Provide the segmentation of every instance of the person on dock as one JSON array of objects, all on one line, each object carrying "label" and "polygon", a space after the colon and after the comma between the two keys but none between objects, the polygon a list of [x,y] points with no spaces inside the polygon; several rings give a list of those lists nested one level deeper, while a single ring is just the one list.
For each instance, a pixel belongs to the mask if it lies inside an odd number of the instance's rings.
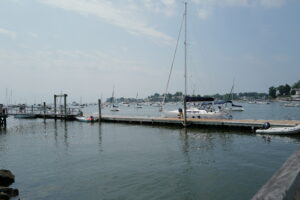
[{"label": "person on dock", "polygon": [[181,118],[179,119],[183,118],[183,112],[182,108],[180,108],[178,109],[179,115],[178,113],[178,118]]}]

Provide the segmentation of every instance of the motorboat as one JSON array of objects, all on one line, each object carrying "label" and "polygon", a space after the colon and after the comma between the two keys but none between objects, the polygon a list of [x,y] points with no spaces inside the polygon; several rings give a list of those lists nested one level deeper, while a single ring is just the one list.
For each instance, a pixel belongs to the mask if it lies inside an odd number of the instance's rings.
[{"label": "motorboat", "polygon": [[77,120],[81,122],[94,122],[98,121],[98,118],[97,118],[93,116],[80,116],[76,117],[76,121]]}]

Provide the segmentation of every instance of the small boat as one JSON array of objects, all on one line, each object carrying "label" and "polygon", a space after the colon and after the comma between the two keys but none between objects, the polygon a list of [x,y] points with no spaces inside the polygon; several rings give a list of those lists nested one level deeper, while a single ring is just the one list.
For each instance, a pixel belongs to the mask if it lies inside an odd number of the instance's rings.
[{"label": "small boat", "polygon": [[244,109],[242,105],[238,105],[233,103],[234,96],[233,89],[234,91],[235,80],[233,80],[233,84],[230,92],[231,100],[229,100],[223,103],[225,103],[225,110],[232,111],[244,111]]},{"label": "small boat", "polygon": [[116,112],[120,111],[119,106],[114,104],[115,103],[114,100],[114,93],[115,87],[113,87],[113,90],[111,100],[111,106],[110,111]]},{"label": "small boat", "polygon": [[288,103],[283,105],[285,106],[283,107],[300,107],[300,104],[292,103]]},{"label": "small boat", "polygon": [[110,111],[117,112],[121,110],[117,107],[111,107]]},{"label": "small boat", "polygon": [[137,108],[142,108],[144,107],[140,104],[138,104],[134,107]]},{"label": "small boat", "polygon": [[81,122],[94,122],[98,121],[98,118],[96,118],[92,116],[87,117],[85,116],[79,116],[81,117],[76,117],[77,120]]},{"label": "small boat", "polygon": [[257,128],[256,133],[262,134],[266,134],[283,135],[290,135],[299,134],[300,132],[300,125],[296,125],[298,126],[290,127],[278,127],[263,129],[258,129]]},{"label": "small boat", "polygon": [[270,104],[270,102],[266,101],[256,101],[256,104],[264,104],[262,105]]},{"label": "small boat", "polygon": [[18,114],[14,115],[14,118],[21,119],[31,119],[36,118],[36,115],[31,113],[20,113],[22,114]]}]

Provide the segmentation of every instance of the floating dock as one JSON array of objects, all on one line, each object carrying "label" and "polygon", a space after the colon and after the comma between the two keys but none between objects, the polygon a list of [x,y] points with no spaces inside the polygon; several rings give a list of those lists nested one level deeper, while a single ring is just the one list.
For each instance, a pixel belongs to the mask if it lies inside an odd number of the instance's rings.
[{"label": "floating dock", "polygon": [[[189,127],[203,127],[226,128],[233,128],[244,129],[255,130],[262,127],[264,123],[269,122],[272,127],[290,127],[300,125],[300,121],[292,120],[237,120],[215,119],[188,119],[187,121]],[[127,123],[134,124],[157,125],[183,126],[183,119],[175,118],[148,117],[144,117],[118,116],[110,116],[104,115],[100,118],[102,122]]]}]

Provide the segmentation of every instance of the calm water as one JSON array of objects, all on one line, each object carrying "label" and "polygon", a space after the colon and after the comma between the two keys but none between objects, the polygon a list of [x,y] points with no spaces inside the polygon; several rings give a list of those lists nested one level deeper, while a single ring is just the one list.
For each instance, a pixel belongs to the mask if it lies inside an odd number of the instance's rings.
[{"label": "calm water", "polygon": [[[9,126],[7,130],[0,133],[0,168],[8,168],[16,174],[16,182],[13,186],[19,188],[22,200],[30,200],[34,199],[49,200],[58,199],[66,200],[87,199],[91,200],[106,199],[126,199],[130,200],[151,199],[181,199],[250,199],[256,192],[284,162],[290,154],[300,147],[300,138],[290,137],[277,137],[273,136],[268,138],[245,132],[223,132],[219,130],[191,129],[186,130],[167,127],[159,127],[106,123],[98,124],[90,124],[75,122],[67,122],[47,120],[44,124],[43,120],[17,120],[9,117]],[[262,106],[258,109],[238,114],[239,118],[255,117],[256,115],[250,113],[262,113],[261,118],[272,116],[279,119],[284,118],[287,111],[278,105],[248,105],[252,106]],[[123,111],[139,115],[143,110],[135,111]],[[292,119],[299,117],[296,112],[290,115]],[[282,108],[281,112],[274,114],[276,109]],[[260,111],[269,109],[271,113],[267,113]],[[268,106],[273,106],[272,110]]]}]

